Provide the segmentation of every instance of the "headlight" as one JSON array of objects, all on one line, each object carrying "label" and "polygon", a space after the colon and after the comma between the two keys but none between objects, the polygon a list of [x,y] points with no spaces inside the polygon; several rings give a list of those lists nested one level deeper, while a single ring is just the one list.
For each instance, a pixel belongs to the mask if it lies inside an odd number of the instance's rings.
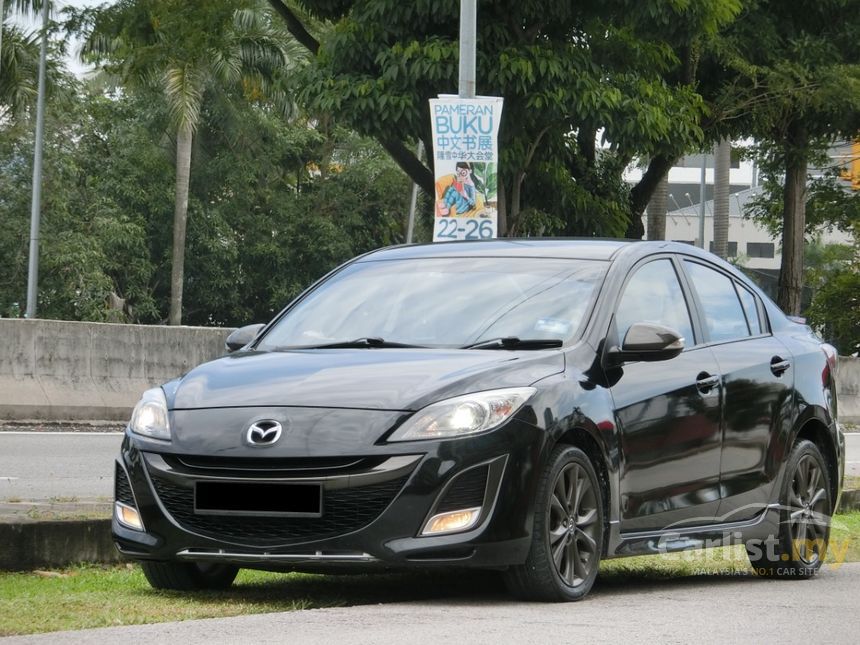
[{"label": "headlight", "polygon": [[171,438],[166,399],[161,388],[154,388],[144,392],[140,400],[134,408],[129,426],[132,432],[151,438],[169,441]]},{"label": "headlight", "polygon": [[388,442],[453,438],[480,433],[496,428],[508,419],[536,392],[534,387],[504,389],[481,392],[444,400],[427,406],[414,415],[392,434]]}]

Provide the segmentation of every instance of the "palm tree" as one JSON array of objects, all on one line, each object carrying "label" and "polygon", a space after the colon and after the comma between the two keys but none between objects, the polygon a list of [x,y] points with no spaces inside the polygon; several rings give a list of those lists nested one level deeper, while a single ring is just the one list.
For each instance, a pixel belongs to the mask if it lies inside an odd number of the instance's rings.
[{"label": "palm tree", "polygon": [[114,5],[101,8],[92,13],[83,53],[84,59],[98,64],[107,72],[115,76],[126,90],[155,87],[164,98],[169,109],[176,150],[176,170],[169,325],[181,325],[186,226],[193,138],[205,100],[238,91],[246,100],[267,96],[283,105],[284,95],[277,88],[277,79],[289,59],[284,33],[271,24],[267,10],[262,3],[254,0],[210,0],[190,3],[185,0],[121,0]]},{"label": "palm tree", "polygon": [[13,26],[3,25],[2,51],[0,49],[0,125],[10,117],[16,116],[34,103],[37,93],[37,84],[40,38],[38,31],[27,33]]},{"label": "palm tree", "polygon": [[24,15],[34,15],[41,10],[42,4],[41,0],[0,0],[0,124],[6,123],[9,119],[17,116],[35,104],[37,93],[37,83],[39,59],[39,51],[41,39],[39,30],[25,31],[13,24],[7,24],[6,17],[11,14]]}]

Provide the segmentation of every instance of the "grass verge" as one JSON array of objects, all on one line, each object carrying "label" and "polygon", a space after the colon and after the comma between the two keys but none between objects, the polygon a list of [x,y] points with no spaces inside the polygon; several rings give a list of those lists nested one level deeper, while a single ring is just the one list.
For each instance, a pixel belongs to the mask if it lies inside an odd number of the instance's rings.
[{"label": "grass verge", "polygon": [[[132,624],[150,623],[337,606],[459,597],[495,597],[502,601],[506,599],[496,574],[475,571],[466,576],[456,572],[422,572],[378,575],[320,576],[301,574],[283,574],[243,570],[232,588],[224,592],[179,593],[152,590],[138,567],[133,565],[105,567],[89,565],[48,572],[0,573],[0,636]],[[619,559],[602,563],[595,593],[607,593],[660,579],[752,575],[743,546]],[[833,520],[830,555],[824,567],[833,567],[842,562],[860,562],[860,512],[836,515]]]}]

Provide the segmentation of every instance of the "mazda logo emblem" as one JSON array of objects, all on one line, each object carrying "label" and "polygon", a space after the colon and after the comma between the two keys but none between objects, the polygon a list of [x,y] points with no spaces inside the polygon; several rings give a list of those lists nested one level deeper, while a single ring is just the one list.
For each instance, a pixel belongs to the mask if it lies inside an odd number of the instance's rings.
[{"label": "mazda logo emblem", "polygon": [[272,445],[278,441],[282,433],[282,425],[278,421],[272,420],[261,420],[255,422],[249,426],[246,435],[246,439],[248,444],[255,447],[267,447]]}]

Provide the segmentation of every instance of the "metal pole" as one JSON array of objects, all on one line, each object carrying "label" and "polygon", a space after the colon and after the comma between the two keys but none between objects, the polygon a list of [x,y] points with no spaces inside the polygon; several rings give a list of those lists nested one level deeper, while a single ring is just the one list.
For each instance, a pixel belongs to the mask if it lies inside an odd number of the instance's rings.
[{"label": "metal pole", "polygon": [[474,98],[476,94],[476,30],[477,0],[460,0],[459,80],[459,86],[458,93],[461,98]]},{"label": "metal pole", "polygon": [[42,6],[42,39],[41,43],[38,84],[37,113],[33,174],[30,243],[28,277],[26,318],[35,318],[37,306],[39,249],[39,236],[41,205],[42,159],[44,127],[46,61],[48,33],[48,1],[44,0]]},{"label": "metal pole", "polygon": [[[418,187],[418,183],[413,183],[411,197],[408,220],[408,224],[406,240],[407,245],[413,242],[414,227],[417,201]],[[420,162],[424,150],[423,142],[419,140],[416,152],[416,156]]]},{"label": "metal pole", "polygon": [[699,228],[699,237],[698,239],[700,248],[705,249],[705,243],[704,239],[705,229],[705,201],[706,179],[707,154],[703,152],[702,161],[700,183],[700,195]]}]

